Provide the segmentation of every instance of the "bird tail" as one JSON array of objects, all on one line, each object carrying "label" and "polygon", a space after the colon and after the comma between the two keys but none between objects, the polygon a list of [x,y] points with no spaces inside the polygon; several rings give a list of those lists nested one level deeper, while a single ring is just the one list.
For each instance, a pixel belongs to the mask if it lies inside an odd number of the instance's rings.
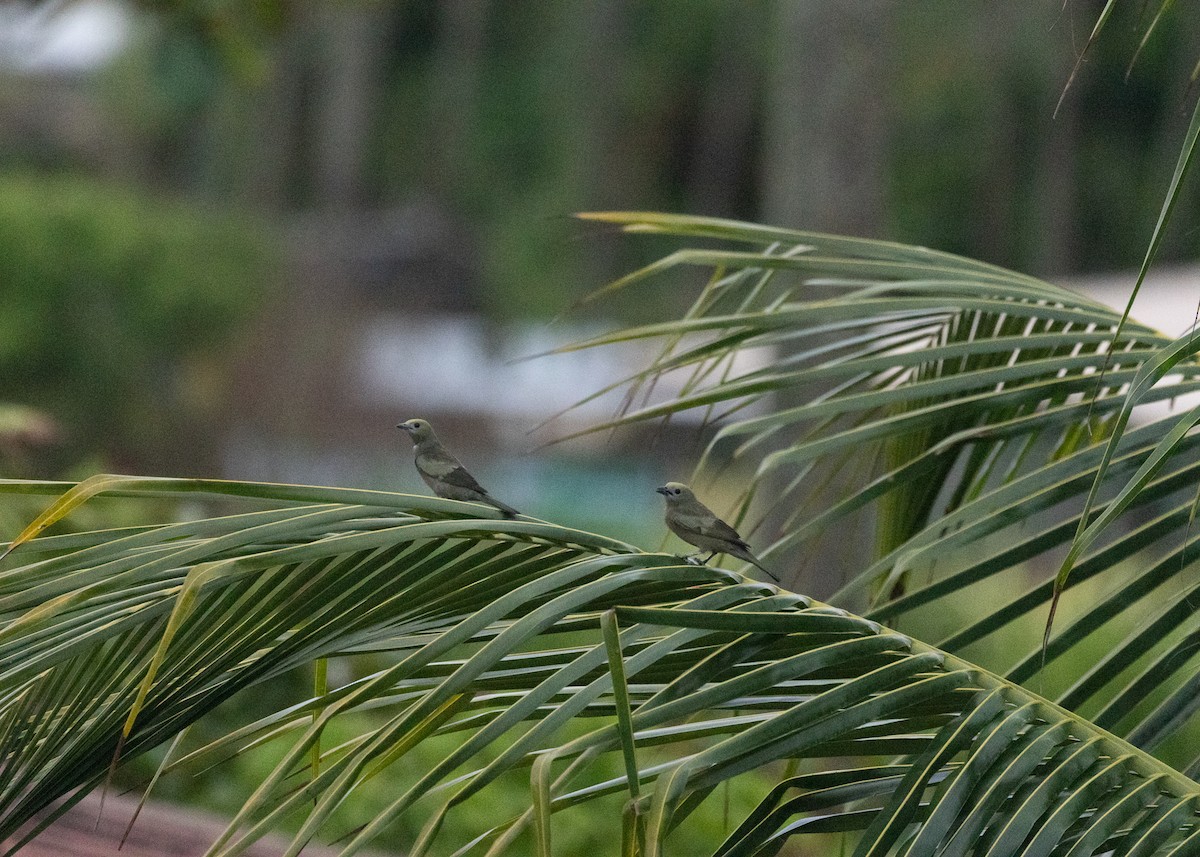
[{"label": "bird tail", "polygon": [[744,554],[741,558],[749,562],[771,577],[777,583],[781,582],[781,580],[778,576],[763,565],[749,550],[745,550]]},{"label": "bird tail", "polygon": [[514,518],[520,514],[517,510],[498,500],[488,495],[486,498],[486,502],[498,509],[508,518]]}]

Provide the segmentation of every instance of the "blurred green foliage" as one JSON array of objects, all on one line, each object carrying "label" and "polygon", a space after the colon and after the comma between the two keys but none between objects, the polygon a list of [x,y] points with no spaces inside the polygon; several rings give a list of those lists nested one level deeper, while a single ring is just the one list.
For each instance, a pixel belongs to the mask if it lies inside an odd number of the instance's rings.
[{"label": "blurred green foliage", "polygon": [[[925,244],[1041,275],[1137,267],[1183,138],[1190,109],[1189,73],[1197,59],[1197,43],[1191,26],[1179,26],[1178,10],[1169,11],[1131,67],[1132,59],[1150,18],[1144,4],[1118,4],[1106,29],[1091,46],[1074,79],[1069,71],[1095,20],[1092,9],[1065,5],[1049,31],[1045,19],[1015,6],[968,9],[950,0],[910,4],[896,19],[894,102],[896,113],[887,193],[889,239]],[[1170,234],[1164,258],[1192,258],[1196,239],[1187,234]],[[1073,28],[1077,34],[1068,45],[1054,35]]]},{"label": "blurred green foliage", "polygon": [[220,383],[212,369],[230,343],[238,324],[251,316],[274,280],[277,266],[269,237],[259,225],[178,202],[166,201],[123,186],[88,178],[11,174],[0,178],[0,284],[5,312],[0,313],[0,398],[42,410],[58,424],[64,437],[52,468],[40,472],[63,472],[87,450],[117,450],[114,465],[151,463],[170,440],[200,435],[210,383]]},{"label": "blurred green foliage", "polygon": [[[1187,79],[1200,46],[1172,9],[1125,76],[1147,21],[1137,4],[1120,4],[1056,112],[1075,57],[1095,20],[1081,8],[969,7],[951,0],[874,5],[828,38],[883,40],[887,74],[876,79],[848,66],[842,84],[779,96],[775,62],[807,69],[814,61],[784,23],[798,5],[777,0],[731,4],[717,0],[538,6],[361,0],[293,5],[260,0],[254,3],[150,4],[140,43],[111,73],[106,99],[133,128],[158,134],[157,147],[177,156],[154,179],[278,211],[382,209],[429,201],[453,223],[443,253],[477,273],[480,302],[495,316],[545,316],[635,264],[627,244],[576,241],[583,230],[566,219],[574,211],[610,208],[672,210],[764,221],[765,190],[856,149],[858,93],[871,89],[884,141],[863,150],[884,152],[871,209],[856,217],[879,237],[930,245],[1043,275],[1136,266],[1187,121]],[[814,103],[850,97],[845,123],[810,141],[821,151],[794,163],[771,161],[772,109],[783,103],[804,116]],[[824,230],[842,214],[834,198],[810,201],[811,220],[780,225]],[[1190,257],[1194,239],[1172,235],[1163,258]],[[322,178],[331,171],[349,178],[334,192]],[[836,4],[811,3],[802,14],[827,14]]]}]

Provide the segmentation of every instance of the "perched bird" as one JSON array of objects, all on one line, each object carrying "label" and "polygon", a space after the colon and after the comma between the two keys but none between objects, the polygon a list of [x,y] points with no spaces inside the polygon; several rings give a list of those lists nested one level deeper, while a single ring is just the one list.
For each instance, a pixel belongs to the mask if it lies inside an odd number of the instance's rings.
[{"label": "perched bird", "polygon": [[655,490],[666,498],[665,523],[669,529],[683,540],[711,553],[702,561],[706,563],[715,555],[722,553],[741,559],[754,565],[778,582],[780,578],[764,566],[751,552],[749,546],[731,526],[719,518],[707,507],[698,500],[693,492],[687,485],[676,482],[669,482]]},{"label": "perched bird", "polygon": [[414,443],[415,465],[421,477],[437,496],[447,499],[485,503],[498,509],[507,517],[515,517],[520,512],[494,498],[466,471],[458,460],[440,443],[428,421],[421,419],[411,419],[396,426],[410,435]]}]

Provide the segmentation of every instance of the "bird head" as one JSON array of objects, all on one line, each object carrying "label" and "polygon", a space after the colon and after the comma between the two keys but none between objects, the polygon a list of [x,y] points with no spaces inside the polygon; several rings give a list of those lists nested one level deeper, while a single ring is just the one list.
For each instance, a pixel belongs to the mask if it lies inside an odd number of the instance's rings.
[{"label": "bird head", "polygon": [[415,444],[433,436],[433,431],[429,422],[420,418],[408,420],[397,425],[398,428],[408,433]]},{"label": "bird head", "polygon": [[664,485],[655,489],[657,493],[662,494],[666,499],[668,503],[670,503],[694,499],[694,494],[690,488],[685,484],[677,482],[669,482]]}]

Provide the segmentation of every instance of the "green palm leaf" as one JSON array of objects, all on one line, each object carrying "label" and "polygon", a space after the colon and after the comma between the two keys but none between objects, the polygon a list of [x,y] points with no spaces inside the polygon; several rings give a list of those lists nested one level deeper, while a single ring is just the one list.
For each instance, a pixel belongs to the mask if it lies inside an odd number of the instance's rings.
[{"label": "green palm leaf", "polygon": [[[442,821],[454,812],[479,816],[476,799],[503,778],[526,778],[536,794],[529,812],[505,820],[487,817],[472,851],[522,850],[521,831],[536,828],[535,844],[550,854],[556,817],[609,795],[626,795],[627,841],[655,855],[721,783],[748,775],[777,777],[784,760],[806,760],[812,771],[784,778],[713,853],[771,853],[792,837],[834,831],[857,833],[858,853],[922,852],[926,840],[954,847],[985,840],[998,854],[1096,840],[1108,847],[1156,832],[1154,853],[1169,853],[1194,826],[1200,787],[1135,747],[994,674],[837,609],[722,571],[543,522],[496,520],[483,507],[379,492],[178,480],[115,479],[105,483],[128,497],[189,493],[251,504],[237,513],[113,535],[38,536],[14,550],[1,577],[6,655],[0,662],[3,713],[0,830],[10,837],[57,800],[100,784],[131,711],[127,756],[160,744],[237,692],[313,660],[388,648],[400,659],[365,678],[252,723],[183,757],[171,767],[221,759],[254,744],[283,741],[286,753],[211,853],[234,854],[297,809],[307,814],[288,854],[314,837],[339,838],[351,854],[413,814],[427,822],[414,854],[471,844],[441,842]],[[329,825],[368,779],[401,767],[414,746],[441,735],[458,736],[453,750],[433,768],[412,773],[392,804],[348,834]],[[335,746],[320,747],[322,731],[358,711],[373,711],[382,724]],[[309,765],[313,746],[321,749],[319,774]],[[1072,794],[1069,811],[1054,796]]]},{"label": "green palm leaf", "polygon": [[[166,763],[168,772],[216,764],[259,747],[275,746],[278,760],[210,852],[236,855],[267,831],[293,823],[290,856],[314,838],[335,841],[348,855],[417,825],[417,838],[392,843],[412,853],[552,853],[563,820],[586,812],[589,826],[609,825],[624,853],[663,854],[729,782],[760,783],[759,795],[712,854],[776,854],[790,839],[841,834],[857,854],[1189,854],[1200,837],[1197,759],[1155,758],[1200,706],[1194,662],[1200,630],[1189,604],[1196,441],[1172,419],[1141,424],[1106,441],[1109,428],[1143,404],[1198,389],[1193,351],[1129,319],[1118,352],[1108,352],[1121,315],[1064,289],[992,266],[920,248],[711,220],[647,214],[601,214],[624,228],[719,246],[685,247],[613,286],[643,288],[676,269],[713,269],[685,318],[614,332],[578,347],[659,339],[659,358],[629,381],[627,407],[604,428],[700,409],[717,426],[704,462],[746,461],[753,472],[738,516],[779,569],[794,567],[825,536],[868,514],[880,522],[874,559],[833,586],[835,607],[740,576],[533,518],[503,519],[487,507],[386,492],[229,482],[100,476],[79,485],[0,481],[0,493],[63,495],[11,544],[0,568],[0,834],[18,845],[107,776],[111,764],[167,743],[225,702],[322,659],[370,666],[368,673],[259,717]],[[52,524],[99,494],[138,498],[190,497],[213,508],[207,518],[48,536]],[[1051,563],[1078,531],[1091,533],[1064,585],[1103,592],[1074,609],[1045,651],[1049,669],[1084,651],[1090,668],[1066,678],[1042,668],[1039,615],[1055,594]],[[492,792],[515,780],[530,789],[528,807],[505,817],[487,809]],[[375,778],[397,782],[387,804],[363,816],[356,799]],[[655,379],[667,371],[685,378],[666,399]],[[423,746],[443,748],[433,762],[411,762]],[[828,503],[810,498],[813,487],[841,492]],[[1111,523],[1136,510],[1144,516],[1129,529]],[[772,359],[740,363],[748,349]]]},{"label": "green palm leaf", "polygon": [[[628,383],[641,388],[663,373],[688,370],[696,380],[675,394],[618,414],[605,428],[653,419],[700,407],[719,425],[704,460],[714,466],[730,456],[754,471],[739,513],[747,527],[772,543],[763,551],[777,568],[796,568],[826,539],[872,515],[879,535],[876,560],[833,587],[832,601],[901,627],[936,614],[941,627],[961,616],[961,624],[944,630],[942,645],[1040,689],[1050,680],[1028,627],[1056,597],[1053,583],[1028,583],[1029,566],[1075,568],[1058,586],[1097,585],[1119,593],[1095,605],[1072,605],[1085,612],[1046,644],[1047,666],[1105,642],[1104,668],[1081,689],[1062,682],[1052,697],[1075,706],[1109,707],[1108,726],[1153,748],[1195,711],[1183,685],[1194,666],[1196,624],[1190,612],[1151,606],[1189,597],[1196,440],[1191,434],[1195,412],[1123,430],[1142,406],[1197,391],[1196,341],[1190,335],[1175,341],[1081,295],[999,268],[920,248],[672,215],[613,212],[588,216],[632,232],[718,240],[736,250],[676,251],[619,285],[644,287],[682,265],[711,265],[713,274],[683,321],[653,323],[596,337],[573,347],[600,347],[643,337],[663,340],[662,357]],[[711,371],[753,348],[773,358],[740,374]],[[1154,522],[1123,531],[1109,523],[1144,507]],[[1006,582],[993,609],[970,607],[993,583]],[[838,484],[841,494],[814,506],[811,496]],[[1167,697],[1158,715],[1131,702]],[[1146,620],[1156,629],[1152,640],[1141,632]],[[1056,552],[1073,543],[1066,563]]]}]

